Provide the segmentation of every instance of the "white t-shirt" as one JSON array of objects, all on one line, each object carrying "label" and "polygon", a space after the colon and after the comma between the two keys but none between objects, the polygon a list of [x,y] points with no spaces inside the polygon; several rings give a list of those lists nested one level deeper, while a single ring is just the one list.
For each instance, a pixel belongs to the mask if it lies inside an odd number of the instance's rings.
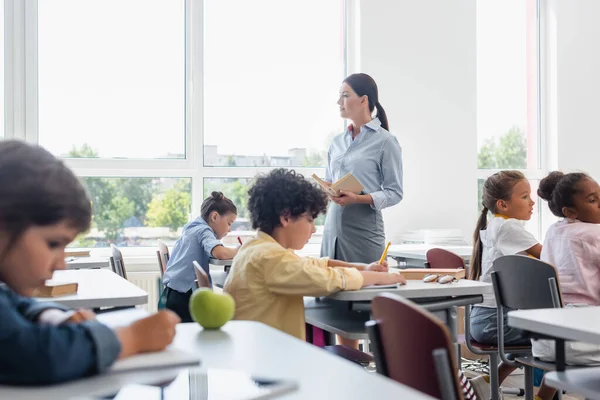
[{"label": "white t-shirt", "polygon": [[[540,243],[535,238],[535,237],[524,228],[523,221],[511,218],[506,219],[502,217],[494,217],[488,224],[487,229],[480,231],[480,235],[482,246],[482,268],[479,280],[481,282],[491,283],[491,275],[493,262],[498,258],[505,255],[528,254],[524,251]],[[484,301],[476,306],[491,308],[496,308],[496,302],[494,294],[484,294]]]}]

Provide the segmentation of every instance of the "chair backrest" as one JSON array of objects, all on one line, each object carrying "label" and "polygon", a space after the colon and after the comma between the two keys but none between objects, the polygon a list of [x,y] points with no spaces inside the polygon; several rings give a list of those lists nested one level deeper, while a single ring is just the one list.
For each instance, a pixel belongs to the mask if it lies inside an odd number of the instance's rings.
[{"label": "chair backrest", "polygon": [[447,250],[440,248],[434,248],[427,251],[426,256],[426,260],[430,268],[439,268],[454,269],[465,268],[465,264],[463,258],[457,254]]},{"label": "chair backrest", "polygon": [[168,261],[169,261],[170,257],[169,250],[167,246],[162,240],[158,240],[157,243],[158,247],[157,254],[161,276],[163,276],[163,275],[166,270]]},{"label": "chair backrest", "polygon": [[[386,293],[374,298],[372,302],[372,313],[374,320],[367,323],[367,328],[372,345],[376,363],[377,371],[397,381],[438,399],[462,399],[457,373],[458,369],[454,357],[454,349],[448,329],[441,321],[417,305],[397,295]],[[446,367],[439,366],[442,354],[446,354]],[[432,379],[436,375],[438,380]]]},{"label": "chair backrest", "polygon": [[510,255],[497,258],[493,264],[492,279],[497,305],[506,307],[510,309],[534,309],[562,307],[563,303],[560,296],[558,275],[556,269],[551,265],[533,257],[518,255]]},{"label": "chair backrest", "polygon": [[208,288],[212,290],[212,285],[210,279],[208,275],[200,265],[197,261],[193,261],[193,264],[197,282],[198,288]]},{"label": "chair backrest", "polygon": [[127,279],[127,275],[126,270],[121,251],[113,244],[110,245],[112,254],[111,259],[111,266],[113,271],[125,279]]}]

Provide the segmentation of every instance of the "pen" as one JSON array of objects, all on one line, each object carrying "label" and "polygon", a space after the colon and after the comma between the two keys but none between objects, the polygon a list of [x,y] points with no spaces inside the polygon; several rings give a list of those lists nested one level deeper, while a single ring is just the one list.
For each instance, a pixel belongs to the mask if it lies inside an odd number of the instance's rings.
[{"label": "pen", "polygon": [[241,239],[238,235],[237,239],[241,247],[242,243],[243,244]]},{"label": "pen", "polygon": [[388,250],[391,244],[391,240],[390,242],[388,242],[384,251],[379,261],[379,264],[383,264],[387,256]]}]

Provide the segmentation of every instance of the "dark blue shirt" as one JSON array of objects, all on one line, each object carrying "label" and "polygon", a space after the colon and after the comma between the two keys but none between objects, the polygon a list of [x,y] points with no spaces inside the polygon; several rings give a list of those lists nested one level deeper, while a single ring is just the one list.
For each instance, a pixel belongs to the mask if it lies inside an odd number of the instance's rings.
[{"label": "dark blue shirt", "polygon": [[81,323],[69,323],[57,326],[37,322],[39,315],[47,309],[55,309],[67,310],[63,306],[49,302],[42,302],[21,296],[9,289],[6,285],[0,284],[0,384],[35,385],[57,383],[74,379],[100,372],[112,364],[117,358],[121,350],[120,342],[113,330],[96,321],[88,321]]}]

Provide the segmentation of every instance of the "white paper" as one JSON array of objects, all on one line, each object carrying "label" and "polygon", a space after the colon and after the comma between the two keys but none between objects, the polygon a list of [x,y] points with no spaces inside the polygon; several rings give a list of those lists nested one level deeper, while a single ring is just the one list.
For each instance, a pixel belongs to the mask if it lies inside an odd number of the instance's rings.
[{"label": "white paper", "polygon": [[148,353],[144,353],[125,358],[117,361],[109,368],[108,372],[120,373],[135,370],[153,369],[160,368],[165,368],[183,366],[198,366],[200,363],[200,356],[172,347],[169,347],[163,351]]}]

